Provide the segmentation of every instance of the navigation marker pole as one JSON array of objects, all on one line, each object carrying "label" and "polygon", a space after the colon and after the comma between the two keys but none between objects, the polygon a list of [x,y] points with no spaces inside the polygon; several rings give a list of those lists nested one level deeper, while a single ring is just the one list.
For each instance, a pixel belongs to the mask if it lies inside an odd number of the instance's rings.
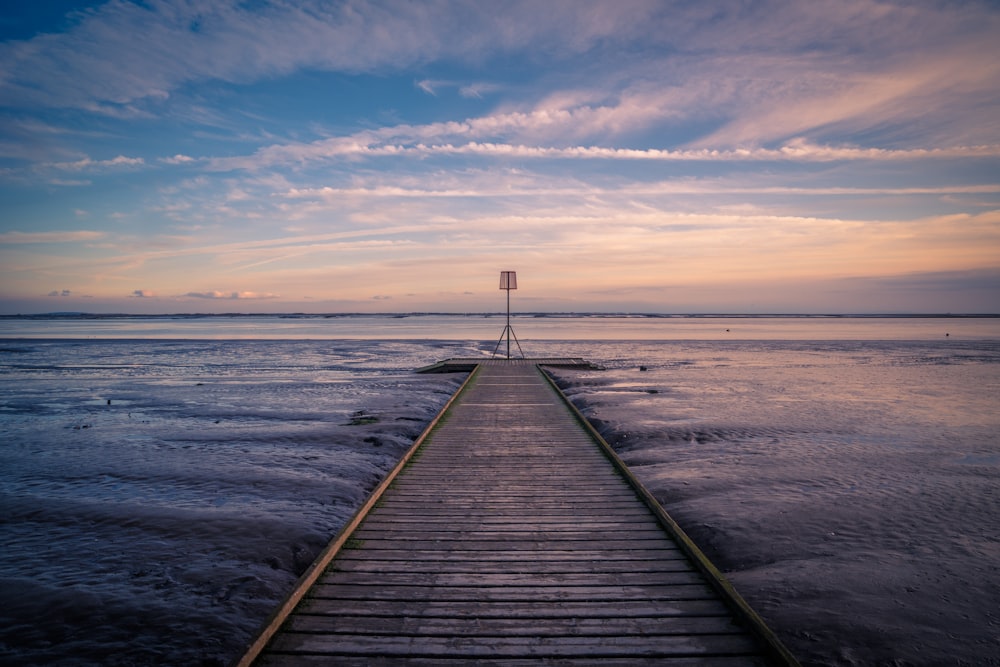
[{"label": "navigation marker pole", "polygon": [[506,325],[495,348],[492,356],[495,357],[498,349],[506,334],[507,340],[507,351],[506,358],[510,360],[510,338],[513,337],[522,358],[525,358],[519,342],[510,324],[510,291],[517,288],[516,271],[501,271],[500,282],[500,289],[506,291],[507,295],[507,320]]}]

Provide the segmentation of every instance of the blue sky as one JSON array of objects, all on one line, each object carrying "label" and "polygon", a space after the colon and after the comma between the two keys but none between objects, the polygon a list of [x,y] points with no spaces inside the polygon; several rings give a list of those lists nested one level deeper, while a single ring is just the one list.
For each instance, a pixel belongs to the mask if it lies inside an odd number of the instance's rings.
[{"label": "blue sky", "polygon": [[220,2],[17,2],[0,16],[0,312],[474,312],[504,309],[498,271],[518,271],[514,309],[564,311],[706,312],[1000,312],[1000,8],[988,2],[775,2]]}]

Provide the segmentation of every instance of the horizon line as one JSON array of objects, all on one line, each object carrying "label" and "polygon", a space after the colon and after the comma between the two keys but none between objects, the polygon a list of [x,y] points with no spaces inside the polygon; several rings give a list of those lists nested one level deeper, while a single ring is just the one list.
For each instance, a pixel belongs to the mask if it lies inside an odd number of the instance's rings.
[{"label": "horizon line", "polygon": [[[0,318],[9,319],[51,318],[56,319],[149,318],[268,317],[289,318],[386,317],[394,318],[432,316],[481,317],[506,316],[506,311],[390,311],[373,313],[353,311],[333,312],[322,312],[282,311],[255,313],[251,312],[195,312],[135,313],[121,312],[107,313],[80,311],[52,311],[40,313],[18,313],[0,314]],[[662,319],[677,318],[1000,318],[1000,313],[931,313],[909,312],[887,313],[846,313],[826,312],[804,313],[780,313],[708,312],[704,313],[625,311],[511,311],[510,316],[543,318],[548,317],[569,317],[612,318],[617,317]]]}]

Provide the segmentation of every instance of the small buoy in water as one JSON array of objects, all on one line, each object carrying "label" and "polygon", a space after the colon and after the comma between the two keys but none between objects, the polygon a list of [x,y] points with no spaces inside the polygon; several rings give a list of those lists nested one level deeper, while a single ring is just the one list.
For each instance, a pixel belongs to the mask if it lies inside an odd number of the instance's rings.
[{"label": "small buoy in water", "polygon": [[107,399],[107,405],[111,405],[111,399]]},{"label": "small buoy in water", "polygon": [[730,328],[729,330],[727,327],[726,332],[730,332]]},{"label": "small buoy in water", "polygon": [[945,336],[948,337],[950,336],[950,333],[946,333]]},{"label": "small buoy in water", "polygon": [[640,371],[647,371],[647,367],[643,365],[642,364],[639,368]]}]

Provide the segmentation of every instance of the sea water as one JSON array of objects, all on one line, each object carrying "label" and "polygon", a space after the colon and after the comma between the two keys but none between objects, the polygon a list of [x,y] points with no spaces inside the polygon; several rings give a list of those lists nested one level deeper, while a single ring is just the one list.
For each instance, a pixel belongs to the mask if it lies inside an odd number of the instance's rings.
[{"label": "sea water", "polygon": [[632,470],[805,665],[1000,665],[1000,342],[952,343],[900,341],[746,341],[669,343],[627,346],[634,361],[601,373],[558,371],[564,389],[612,444]]},{"label": "sea water", "polygon": [[0,340],[0,516],[0,664],[209,665],[231,662],[299,576],[458,387],[461,377],[414,375],[412,370],[442,354],[434,346],[326,341],[30,340]]},{"label": "sea water", "polygon": [[[232,661],[302,572],[455,390],[462,377],[414,375],[412,369],[449,357],[489,357],[499,347],[503,318],[431,316],[364,318],[77,318],[0,320],[0,545],[0,664],[209,665]],[[1000,325],[992,319],[718,318],[547,318],[514,318],[515,349],[531,356],[582,356],[605,366],[604,371],[558,371],[559,381],[645,483],[804,663],[819,665],[1000,665],[1000,434]]]}]

